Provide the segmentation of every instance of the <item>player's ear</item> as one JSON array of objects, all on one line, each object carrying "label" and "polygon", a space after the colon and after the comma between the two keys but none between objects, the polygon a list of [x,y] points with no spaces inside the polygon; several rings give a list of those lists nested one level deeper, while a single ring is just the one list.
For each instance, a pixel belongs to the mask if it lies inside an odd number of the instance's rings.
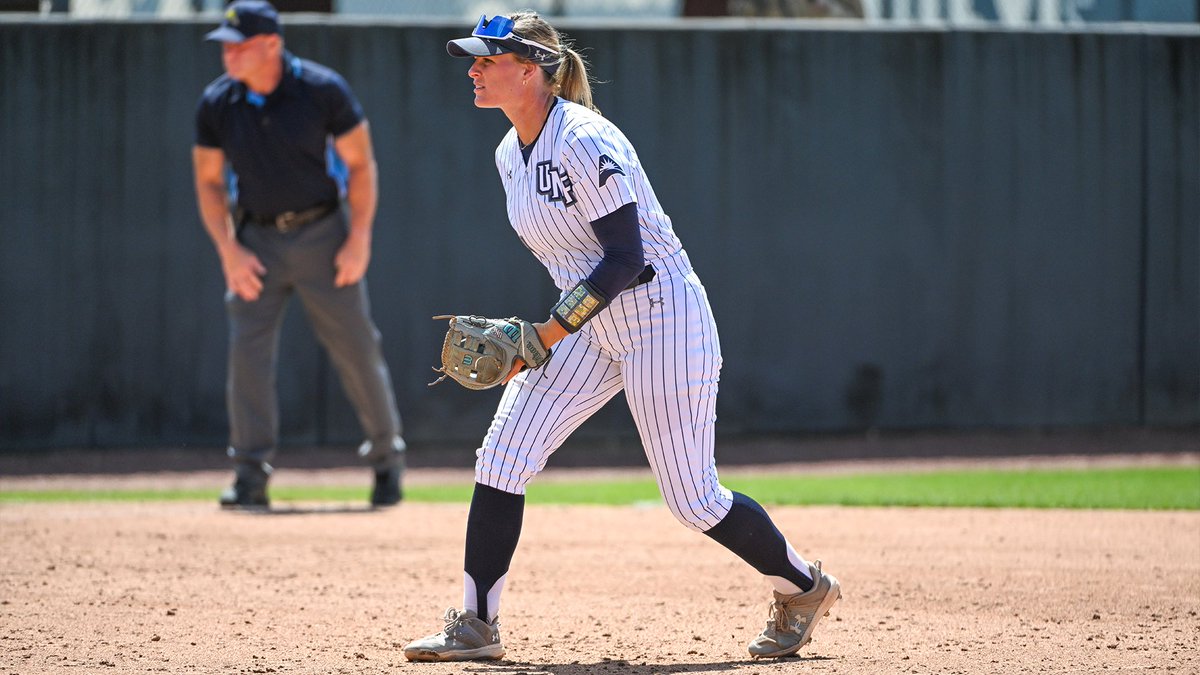
[{"label": "player's ear", "polygon": [[524,66],[522,74],[523,81],[528,82],[533,81],[540,69],[537,65],[531,62],[522,61],[523,66]]}]

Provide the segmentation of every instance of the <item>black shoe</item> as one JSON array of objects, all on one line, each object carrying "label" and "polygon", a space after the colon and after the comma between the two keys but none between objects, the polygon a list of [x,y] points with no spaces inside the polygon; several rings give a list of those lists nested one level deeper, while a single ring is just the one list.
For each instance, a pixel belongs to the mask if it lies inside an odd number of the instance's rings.
[{"label": "black shoe", "polygon": [[374,473],[374,484],[370,500],[371,505],[377,507],[397,505],[402,499],[403,495],[401,486],[405,470],[405,455],[406,445],[400,435],[395,435],[377,442],[368,440],[361,444],[357,453],[361,460],[372,466]]},{"label": "black shoe", "polygon": [[219,499],[219,503],[222,508],[233,509],[265,509],[269,507],[269,499],[267,493],[267,484],[271,471],[271,466],[262,461],[261,463],[239,463],[236,469],[236,479],[232,486],[223,491]]},{"label": "black shoe", "polygon": [[390,468],[375,471],[374,485],[370,501],[371,505],[376,507],[391,506],[398,504],[403,498],[401,483],[404,471],[404,466],[402,461]]},{"label": "black shoe", "polygon": [[380,471],[376,471],[376,483],[371,491],[371,506],[396,506],[404,497],[404,493],[400,486],[400,481],[404,474],[404,468],[402,464]]}]

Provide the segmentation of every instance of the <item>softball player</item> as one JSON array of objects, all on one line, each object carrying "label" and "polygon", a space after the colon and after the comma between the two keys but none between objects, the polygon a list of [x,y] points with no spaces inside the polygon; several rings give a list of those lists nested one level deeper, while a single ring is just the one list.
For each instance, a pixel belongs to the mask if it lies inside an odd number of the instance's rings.
[{"label": "softball player", "polygon": [[463,610],[448,609],[443,631],[405,646],[409,660],[496,659],[504,655],[497,623],[499,600],[520,533],[526,485],[572,432],[624,387],[647,457],[667,507],[681,523],[718,541],[766,576],[774,588],[770,622],[748,648],[754,658],[792,655],[808,642],[817,623],[840,597],[839,581],[799,556],[757,502],[720,485],[713,458],[715,407],[721,358],[717,331],[705,293],[627,138],[594,108],[585,63],[551,26],[533,12],[482,18],[471,36],[447,43],[450,55],[474,59],[469,72],[478,108],[500,108],[514,125],[496,149],[495,159],[506,193],[509,219],[521,240],[546,268],[563,295],[546,322],[535,325],[545,346],[554,346],[554,357],[538,370],[513,371],[477,457],[476,483],[467,523]]}]

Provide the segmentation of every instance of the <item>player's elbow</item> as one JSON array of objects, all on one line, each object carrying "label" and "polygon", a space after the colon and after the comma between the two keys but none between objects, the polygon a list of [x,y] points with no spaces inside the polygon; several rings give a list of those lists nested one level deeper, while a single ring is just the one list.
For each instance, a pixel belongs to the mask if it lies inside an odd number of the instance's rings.
[{"label": "player's elbow", "polygon": [[612,267],[630,273],[632,277],[636,277],[644,268],[646,263],[644,250],[640,238],[634,246],[610,246],[605,248],[603,260]]}]

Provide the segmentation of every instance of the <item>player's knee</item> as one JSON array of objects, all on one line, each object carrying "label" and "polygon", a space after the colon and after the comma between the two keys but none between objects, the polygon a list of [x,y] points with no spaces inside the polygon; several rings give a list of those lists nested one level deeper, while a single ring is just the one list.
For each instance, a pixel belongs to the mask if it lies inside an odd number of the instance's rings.
[{"label": "player's knee", "polygon": [[723,487],[719,490],[705,493],[688,500],[680,500],[667,499],[668,507],[672,514],[681,524],[697,532],[705,532],[720,522],[728,512],[732,504],[732,494]]},{"label": "player's knee", "polygon": [[521,453],[506,453],[493,448],[480,448],[477,452],[477,458],[475,470],[475,482],[514,494],[524,494],[526,485],[537,475],[537,464],[527,461],[523,461]]}]

